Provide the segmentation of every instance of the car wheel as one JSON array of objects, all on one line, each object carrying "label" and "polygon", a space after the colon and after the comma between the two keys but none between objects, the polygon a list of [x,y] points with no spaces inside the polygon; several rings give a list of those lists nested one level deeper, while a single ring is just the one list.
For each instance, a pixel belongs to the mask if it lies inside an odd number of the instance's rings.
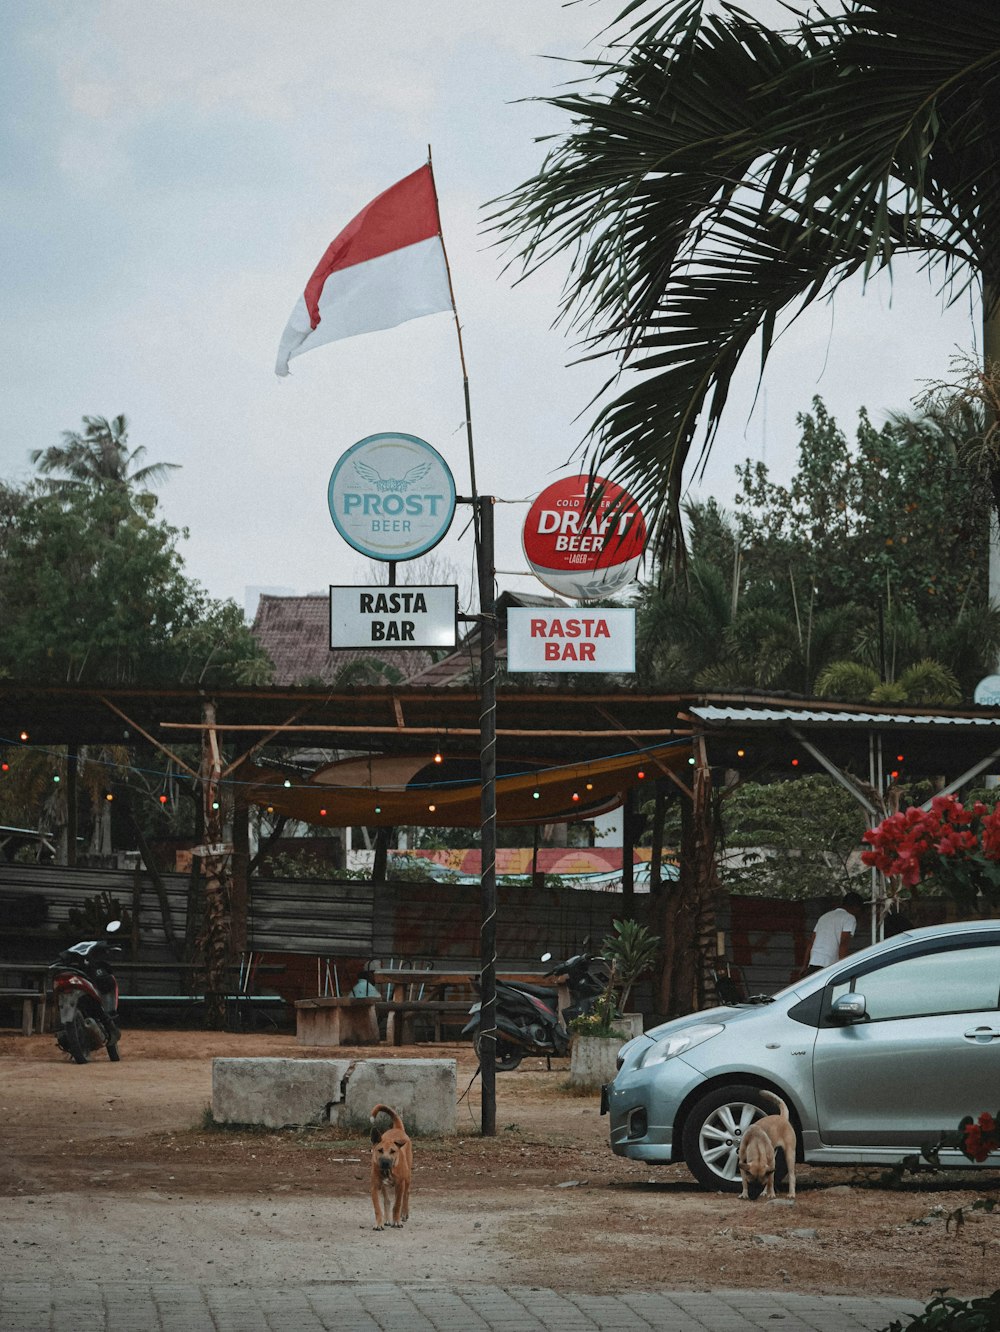
[{"label": "car wheel", "polygon": [[[772,1112],[762,1104],[758,1088],[745,1084],[733,1084],[717,1088],[695,1104],[685,1121],[682,1144],[684,1160],[692,1174],[703,1186],[717,1191],[741,1192],[742,1184],[738,1166],[739,1147],[743,1136],[754,1120]],[[776,1165],[775,1183],[786,1173],[782,1153]]]}]

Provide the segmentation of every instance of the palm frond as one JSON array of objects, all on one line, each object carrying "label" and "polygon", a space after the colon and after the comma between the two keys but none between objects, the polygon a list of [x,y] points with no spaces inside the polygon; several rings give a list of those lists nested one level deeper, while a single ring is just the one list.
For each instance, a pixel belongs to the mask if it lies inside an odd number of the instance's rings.
[{"label": "palm frond", "polygon": [[572,128],[550,151],[539,173],[494,205],[490,223],[525,275],[557,256],[569,262],[560,316],[580,333],[583,358],[609,357],[615,365],[596,398],[588,465],[625,485],[652,517],[653,549],[661,565],[682,546],[680,507],[689,461],[703,462],[718,436],[734,373],[757,338],[762,373],[776,336],[804,309],[854,273],[872,274],[902,251],[916,252],[930,271],[940,266],[952,299],[979,277],[1000,292],[1000,162],[995,151],[995,108],[1000,80],[1000,9],[990,0],[952,0],[945,23],[936,0],[848,0],[845,7],[776,32],[732,5],[708,16],[696,0],[650,5],[634,0],[618,14],[628,45],[587,66],[593,84],[546,100],[569,116]]}]

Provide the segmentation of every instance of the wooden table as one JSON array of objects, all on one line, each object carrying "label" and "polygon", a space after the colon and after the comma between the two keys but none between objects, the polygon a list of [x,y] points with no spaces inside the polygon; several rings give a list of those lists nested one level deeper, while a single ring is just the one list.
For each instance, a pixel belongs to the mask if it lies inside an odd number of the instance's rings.
[{"label": "wooden table", "polygon": [[[377,1004],[377,1012],[386,1014],[386,1043],[397,1045],[413,1043],[416,1020],[421,1016],[431,1017],[434,1022],[434,1040],[441,1041],[442,1020],[447,1017],[461,1018],[475,1000],[474,983],[481,973],[475,968],[459,971],[441,971],[430,968],[401,968],[371,969],[373,984],[386,987],[387,998]],[[496,980],[519,981],[555,989],[554,979],[537,972],[497,972]],[[462,990],[461,997],[448,998],[448,990]]]}]

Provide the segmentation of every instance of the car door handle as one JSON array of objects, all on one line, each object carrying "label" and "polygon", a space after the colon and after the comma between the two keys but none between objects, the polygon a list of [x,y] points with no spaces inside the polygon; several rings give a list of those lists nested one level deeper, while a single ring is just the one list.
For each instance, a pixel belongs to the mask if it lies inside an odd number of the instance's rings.
[{"label": "car door handle", "polygon": [[974,1041],[977,1043],[987,1043],[995,1039],[1000,1039],[1000,1031],[986,1026],[982,1026],[965,1032],[964,1037],[968,1040]]}]

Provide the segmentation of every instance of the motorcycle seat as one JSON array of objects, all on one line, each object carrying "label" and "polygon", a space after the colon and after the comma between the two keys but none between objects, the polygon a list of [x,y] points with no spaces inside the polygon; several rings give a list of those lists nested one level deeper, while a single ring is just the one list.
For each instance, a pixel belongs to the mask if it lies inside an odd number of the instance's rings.
[{"label": "motorcycle seat", "polygon": [[530,983],[519,982],[499,982],[497,988],[502,984],[511,989],[528,993],[543,999],[554,999],[559,991],[554,986],[546,987]]}]

